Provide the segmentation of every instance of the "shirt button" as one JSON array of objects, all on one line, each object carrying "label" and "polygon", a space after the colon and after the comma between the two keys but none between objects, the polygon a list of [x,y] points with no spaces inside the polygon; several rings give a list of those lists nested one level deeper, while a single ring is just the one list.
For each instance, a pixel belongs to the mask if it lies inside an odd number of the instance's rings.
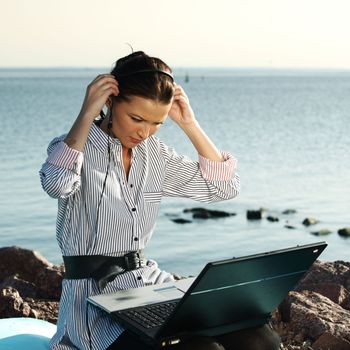
[{"label": "shirt button", "polygon": [[137,279],[140,280],[143,278],[140,276],[138,276]]},{"label": "shirt button", "polygon": [[130,184],[130,188],[133,188],[133,184]]},{"label": "shirt button", "polygon": [[136,208],[134,208],[130,209],[134,212],[136,211]]},{"label": "shirt button", "polygon": [[134,241],[138,241],[138,237],[134,237]]}]

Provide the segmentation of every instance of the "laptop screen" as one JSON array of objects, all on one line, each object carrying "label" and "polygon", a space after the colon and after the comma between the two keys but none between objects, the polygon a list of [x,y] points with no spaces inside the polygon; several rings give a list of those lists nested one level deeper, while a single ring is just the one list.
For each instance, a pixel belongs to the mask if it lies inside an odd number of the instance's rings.
[{"label": "laptop screen", "polygon": [[323,242],[299,247],[289,248],[283,250],[208,263],[181,301],[177,311],[167,327],[170,333],[184,329],[191,330],[211,328],[227,324],[237,323],[237,329],[258,324],[266,322],[272,312],[302,277],[325,248],[327,243]]}]

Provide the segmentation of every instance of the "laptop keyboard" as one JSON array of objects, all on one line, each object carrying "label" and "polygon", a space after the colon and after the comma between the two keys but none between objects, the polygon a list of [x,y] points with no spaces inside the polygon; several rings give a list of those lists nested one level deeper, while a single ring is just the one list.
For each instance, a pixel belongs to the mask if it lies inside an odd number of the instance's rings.
[{"label": "laptop keyboard", "polygon": [[135,309],[131,310],[121,311],[119,313],[124,315],[135,322],[147,329],[155,327],[161,326],[170,314],[171,314],[178,302],[178,301],[165,302],[167,303],[150,305]]}]

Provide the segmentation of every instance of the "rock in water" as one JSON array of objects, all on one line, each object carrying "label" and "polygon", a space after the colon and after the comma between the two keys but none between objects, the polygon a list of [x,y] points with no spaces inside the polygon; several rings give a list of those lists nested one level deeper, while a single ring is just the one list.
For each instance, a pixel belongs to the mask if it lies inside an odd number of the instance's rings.
[{"label": "rock in water", "polygon": [[271,216],[267,216],[267,218],[266,219],[271,222],[279,222],[279,218],[277,217]]},{"label": "rock in water", "polygon": [[287,209],[283,211],[282,214],[286,215],[295,214],[297,211],[294,209]]},{"label": "rock in water", "polygon": [[231,213],[223,211],[217,210],[213,210],[204,208],[196,207],[198,208],[184,209],[183,212],[186,213],[192,213],[193,218],[205,219],[214,218],[220,218],[232,216],[236,215],[236,213]]},{"label": "rock in water", "polygon": [[257,210],[247,210],[246,216],[248,220],[261,220],[263,216],[264,210],[265,209],[261,209]]},{"label": "rock in water", "polygon": [[343,228],[338,230],[338,234],[341,236],[346,237],[350,237],[350,229],[349,227],[347,228]]},{"label": "rock in water", "polygon": [[186,219],[180,218],[174,218],[176,219],[171,219],[172,221],[176,223],[181,224],[191,223],[192,221]]},{"label": "rock in water", "polygon": [[286,228],[289,229],[296,229],[296,227],[292,225],[287,224],[283,226]]},{"label": "rock in water", "polygon": [[322,229],[318,231],[315,231],[311,232],[313,235],[320,236],[328,235],[332,233],[332,231],[328,229]]},{"label": "rock in water", "polygon": [[317,224],[319,222],[316,219],[312,218],[305,218],[302,223],[303,225],[308,226]]}]

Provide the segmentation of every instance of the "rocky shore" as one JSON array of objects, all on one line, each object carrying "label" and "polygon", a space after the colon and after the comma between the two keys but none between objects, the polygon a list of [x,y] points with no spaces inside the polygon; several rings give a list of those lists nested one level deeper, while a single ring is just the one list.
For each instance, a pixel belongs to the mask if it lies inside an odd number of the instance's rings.
[{"label": "rocky shore", "polygon": [[[339,261],[333,262],[325,262],[317,261],[296,287],[285,299],[273,313],[272,324],[275,329],[280,335],[283,342],[283,349],[306,350],[350,350],[350,262]],[[37,252],[17,247],[5,247],[0,249],[0,318],[17,317],[31,317],[46,320],[52,323],[56,323],[58,314],[59,298],[61,290],[61,283],[64,273],[63,265],[58,266],[51,263]]]},{"label": "rocky shore", "polygon": [[64,273],[64,268],[63,264],[58,266],[51,263],[37,252],[17,247],[5,247],[0,249],[0,318],[17,317],[31,317],[46,320],[52,323],[56,323],[58,315],[58,309],[61,290],[61,284]]}]

